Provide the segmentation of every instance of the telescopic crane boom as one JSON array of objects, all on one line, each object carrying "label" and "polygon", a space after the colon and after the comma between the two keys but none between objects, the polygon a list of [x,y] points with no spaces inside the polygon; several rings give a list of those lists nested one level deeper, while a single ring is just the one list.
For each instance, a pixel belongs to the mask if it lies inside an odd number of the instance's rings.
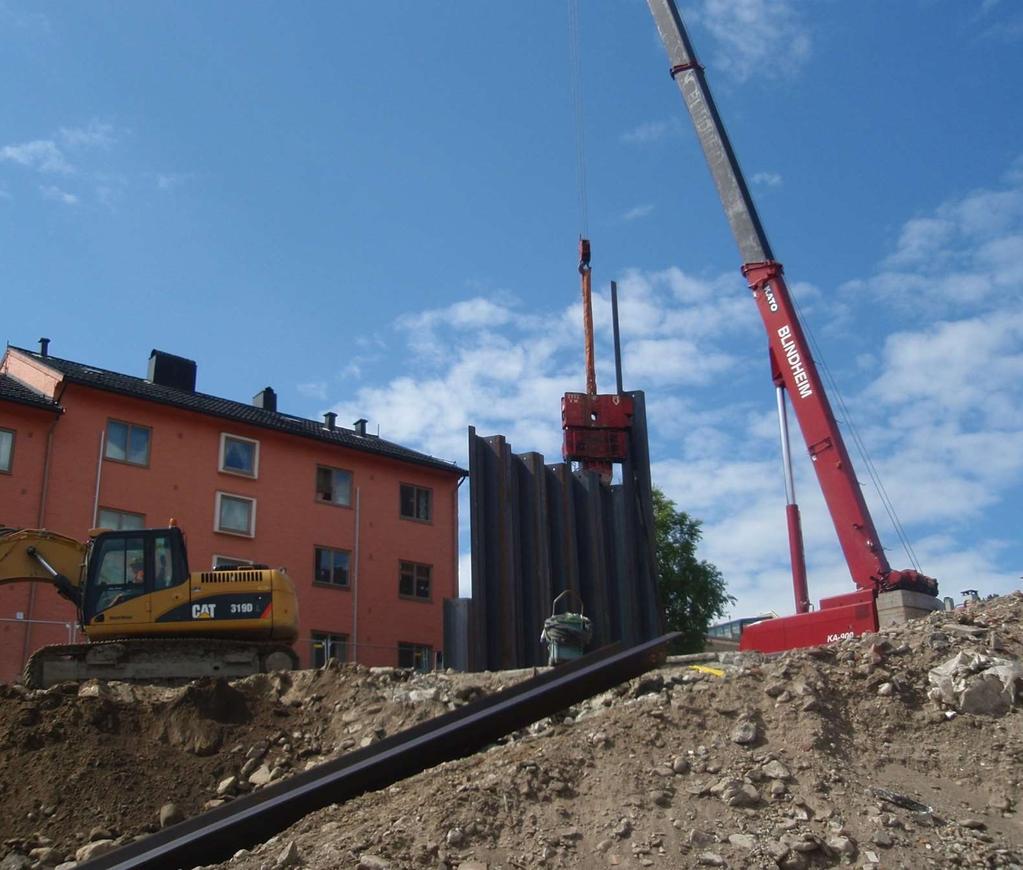
[{"label": "telescopic crane boom", "polygon": [[[887,560],[786,285],[781,264],[775,259],[751,196],[674,0],[647,0],[670,59],[670,73],[678,85],[690,115],[743,261],[742,271],[749,284],[768,335],[770,359],[775,384],[788,393],[849,569],[859,593],[823,601],[821,612],[771,621],[786,639],[780,648],[815,644],[848,632],[830,630],[842,627],[842,620],[821,619],[827,610],[870,602],[876,629],[876,610],[872,603],[878,593],[890,590],[906,590],[936,596],[937,582],[914,570],[893,570]],[[806,590],[800,586],[802,548],[794,500],[790,491],[790,531],[798,611],[805,610]],[[828,630],[816,631],[809,627],[828,623]],[[755,636],[754,628],[767,629],[769,622],[746,630]],[[791,620],[803,620],[797,624],[783,625]]]}]

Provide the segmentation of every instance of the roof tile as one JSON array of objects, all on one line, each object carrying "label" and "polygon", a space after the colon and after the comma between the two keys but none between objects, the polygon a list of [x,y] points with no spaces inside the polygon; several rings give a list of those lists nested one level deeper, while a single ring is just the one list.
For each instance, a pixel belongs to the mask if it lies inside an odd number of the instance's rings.
[{"label": "roof tile", "polygon": [[44,396],[25,386],[13,378],[5,374],[0,374],[0,399],[41,408],[59,413],[63,410],[58,403]]},{"label": "roof tile", "polygon": [[[468,473],[454,464],[373,436],[361,436],[341,426],[331,431],[322,422],[270,411],[251,405],[201,393],[156,384],[144,379],[109,371],[25,349],[10,347],[60,372],[68,381],[103,390],[285,433],[314,439],[328,443],[461,475]],[[46,406],[54,406],[49,400],[42,399]]]}]

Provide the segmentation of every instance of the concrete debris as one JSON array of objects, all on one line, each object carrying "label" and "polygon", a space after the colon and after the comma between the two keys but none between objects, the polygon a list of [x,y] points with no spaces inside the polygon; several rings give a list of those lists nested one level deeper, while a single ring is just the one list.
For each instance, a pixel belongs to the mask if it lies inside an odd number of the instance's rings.
[{"label": "concrete debris", "polygon": [[[961,651],[951,659],[930,670],[928,678],[932,688],[930,697],[956,708],[959,712],[1002,717],[1014,707],[1023,677],[1023,666],[1017,661],[970,651]],[[980,635],[966,635],[974,638],[983,635],[983,629]]]},{"label": "concrete debris", "polygon": [[170,802],[165,804],[160,808],[159,815],[159,822],[161,829],[180,822],[184,820],[184,814],[175,803]]},{"label": "concrete debris", "polygon": [[94,841],[80,847],[75,854],[75,860],[80,863],[99,857],[113,850],[116,846],[116,840],[108,839]]},{"label": "concrete debris", "polygon": [[743,717],[737,722],[732,731],[731,736],[731,740],[735,743],[741,745],[747,745],[755,743],[758,739],[759,731],[757,723],[752,717]]},{"label": "concrete debris", "polygon": [[283,851],[278,856],[274,866],[279,870],[283,870],[283,868],[298,867],[304,864],[295,841],[290,839]]}]

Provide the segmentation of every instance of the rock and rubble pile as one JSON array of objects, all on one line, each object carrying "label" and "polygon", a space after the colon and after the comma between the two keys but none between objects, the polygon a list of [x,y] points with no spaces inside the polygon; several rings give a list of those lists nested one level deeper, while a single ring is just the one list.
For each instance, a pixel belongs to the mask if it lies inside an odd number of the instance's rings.
[{"label": "rock and rubble pile", "polygon": [[[1023,595],[1017,594],[820,648],[769,657],[733,654],[700,665],[678,660],[517,733],[475,756],[442,765],[383,790],[318,812],[222,866],[246,870],[298,867],[406,868],[731,867],[1023,867],[1023,689],[1017,668],[1023,659]],[[157,690],[116,684],[55,687],[42,693],[0,688],[1,868],[50,867],[99,852],[470,701],[529,674],[426,674],[348,667]]]}]

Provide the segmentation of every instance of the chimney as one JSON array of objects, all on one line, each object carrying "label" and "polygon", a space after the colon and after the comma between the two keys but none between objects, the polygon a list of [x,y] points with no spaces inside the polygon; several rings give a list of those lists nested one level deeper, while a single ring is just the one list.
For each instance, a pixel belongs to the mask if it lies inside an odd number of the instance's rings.
[{"label": "chimney", "polygon": [[39,354],[44,357],[48,356],[48,347],[50,342],[49,338],[43,337],[39,339]]},{"label": "chimney", "polygon": [[366,437],[366,426],[368,421],[364,418],[360,418],[354,422],[353,426],[356,434],[362,437]]},{"label": "chimney", "polygon": [[336,430],[336,422],[337,414],[334,412],[326,412],[324,415],[324,421],[326,428],[332,431]]},{"label": "chimney", "polygon": [[197,365],[194,361],[161,351],[153,349],[149,358],[148,379],[151,383],[191,392],[195,391]]},{"label": "chimney", "polygon": [[272,412],[277,412],[277,397],[275,392],[271,387],[267,386],[253,397],[252,403],[255,407]]}]

